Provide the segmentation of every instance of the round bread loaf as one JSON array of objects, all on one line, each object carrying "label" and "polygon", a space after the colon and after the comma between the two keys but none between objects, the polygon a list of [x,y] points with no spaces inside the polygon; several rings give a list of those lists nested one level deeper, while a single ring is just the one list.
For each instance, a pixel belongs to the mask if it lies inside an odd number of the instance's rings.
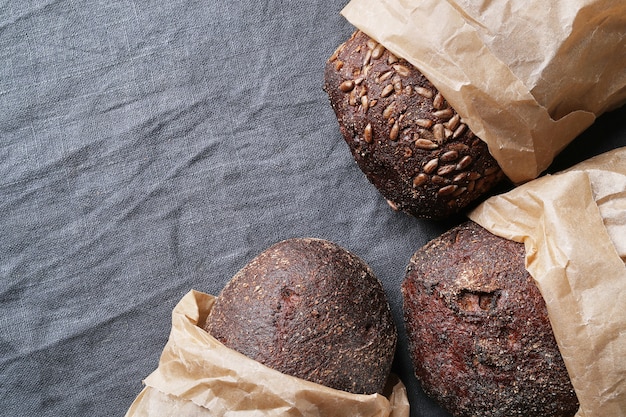
[{"label": "round bread loaf", "polygon": [[390,370],[395,351],[397,332],[383,286],[363,260],[333,243],[320,239],[300,238],[279,242],[260,254],[237,273],[219,294],[204,326],[205,330],[228,347],[280,372],[351,393],[369,394],[382,392]]},{"label": "round bread loaf", "polygon": [[427,244],[413,255],[402,285],[406,330],[415,373],[425,392],[455,416],[508,417],[514,416],[535,417],[572,417],[577,412],[578,402],[554,337],[543,298],[524,266],[524,245],[495,236],[475,223],[467,222],[452,229]]},{"label": "round bread loaf", "polygon": [[456,213],[485,194],[504,177],[501,169],[489,152],[486,144],[472,133],[463,120],[433,85],[418,70],[405,60],[397,57],[362,32],[356,31],[348,41],[341,45],[326,63],[324,87],[339,123],[339,128],[357,164],[369,180],[387,200],[391,207],[417,217],[440,219]]}]

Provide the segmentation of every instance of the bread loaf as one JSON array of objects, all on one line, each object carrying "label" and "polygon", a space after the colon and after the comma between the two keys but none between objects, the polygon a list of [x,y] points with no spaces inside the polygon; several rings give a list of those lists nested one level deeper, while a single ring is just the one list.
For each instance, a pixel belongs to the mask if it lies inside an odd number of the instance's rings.
[{"label": "bread loaf", "polygon": [[389,373],[395,350],[397,333],[383,287],[371,270],[361,259],[333,243],[318,239],[302,238],[283,241],[270,247],[241,269],[221,291],[204,326],[205,330],[228,347],[281,372],[333,388],[359,394],[381,393]]},{"label": "bread loaf", "polygon": [[406,330],[415,372],[425,392],[455,416],[509,417],[513,416],[536,417],[573,417],[578,409],[578,402],[554,337],[543,298],[524,266],[524,245],[495,236],[475,223],[467,222],[452,229],[427,244],[413,255],[402,285]]},{"label": "bread loaf", "polygon": [[324,87],[338,120],[340,130],[357,164],[369,180],[387,200],[391,207],[421,218],[444,218],[456,213],[485,194],[505,177],[502,171],[489,152],[486,144],[472,133],[463,120],[438,91],[419,71],[408,62],[395,56],[362,32],[356,31],[326,62]]}]

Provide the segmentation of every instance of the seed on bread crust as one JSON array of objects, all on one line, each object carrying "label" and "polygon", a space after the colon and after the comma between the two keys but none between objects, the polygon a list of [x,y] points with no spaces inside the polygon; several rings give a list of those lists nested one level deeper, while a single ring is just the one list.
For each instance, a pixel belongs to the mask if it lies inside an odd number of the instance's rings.
[{"label": "seed on bread crust", "polygon": [[425,173],[421,173],[414,177],[413,182],[413,187],[418,187],[424,184],[428,181],[428,175],[425,174]]},{"label": "seed on bread crust", "polygon": [[350,91],[354,88],[355,84],[356,83],[352,80],[347,80],[343,82],[342,82],[339,87],[340,90],[345,93]]},{"label": "seed on bread crust", "polygon": [[440,92],[439,93],[438,91],[433,100],[433,107],[436,109],[443,109],[445,100],[443,96]]},{"label": "seed on bread crust", "polygon": [[425,88],[421,86],[417,86],[415,89],[416,92],[420,95],[426,98],[430,98],[429,99],[433,97],[433,93],[432,90]]},{"label": "seed on bread crust", "polygon": [[439,119],[449,120],[449,119],[453,117],[454,113],[452,109],[451,108],[448,108],[444,109],[433,112],[433,116],[434,116]]},{"label": "seed on bread crust", "polygon": [[[456,170],[458,171],[462,171],[466,169],[472,162],[472,159],[470,155],[467,155],[462,158],[456,166]],[[485,175],[489,175],[486,172],[485,173]]]},{"label": "seed on bread crust", "polygon": [[[503,179],[504,175],[484,142],[474,136],[461,117],[429,80],[407,61],[394,55],[383,46],[357,30],[343,45],[326,65],[324,89],[327,93],[338,120],[340,130],[355,160],[370,182],[399,210],[420,218],[443,218],[451,216],[481,197]],[[455,184],[460,186],[452,191],[441,191],[442,185],[433,181],[433,174],[447,181],[444,186]],[[465,171],[484,180],[474,183],[479,178],[460,177]],[[341,68],[337,69],[337,61],[343,62]]]},{"label": "seed on bread crust", "polygon": [[372,141],[372,127],[370,123],[367,123],[369,124],[365,127],[363,135],[364,139],[367,143],[371,143]]},{"label": "seed on bread crust", "polygon": [[379,44],[373,49],[371,58],[374,59],[380,59],[385,50],[384,46],[381,44]]},{"label": "seed on bread crust", "polygon": [[393,65],[393,69],[400,75],[406,77],[408,77],[410,74],[410,70],[407,66],[399,64],[395,64],[397,65]]},{"label": "seed on bread crust", "polygon": [[394,87],[392,84],[388,84],[388,85],[384,87],[380,95],[382,97],[387,97],[394,91]]},{"label": "seed on bread crust", "polygon": [[[433,150],[438,148],[439,146],[438,144],[430,140],[421,138],[419,138],[414,142],[416,147],[420,149]],[[456,151],[452,151],[450,152],[454,152]]]},{"label": "seed on bread crust", "polygon": [[444,162],[450,162],[456,160],[459,156],[458,152],[454,150],[449,150],[441,155],[440,159]]},{"label": "seed on bread crust", "polygon": [[434,172],[437,168],[439,164],[439,160],[438,158],[434,158],[425,163],[423,167],[423,172],[430,174]]},{"label": "seed on bread crust", "polygon": [[389,138],[391,141],[395,141],[397,139],[399,131],[399,126],[398,122],[395,122],[393,125],[389,134]]},{"label": "seed on bread crust", "polygon": [[447,185],[439,189],[438,194],[441,196],[447,196],[452,194],[457,190],[458,186],[453,184],[449,185]]},{"label": "seed on bread crust", "polygon": [[433,121],[430,119],[417,119],[414,121],[416,125],[427,129],[431,128],[433,125]]}]

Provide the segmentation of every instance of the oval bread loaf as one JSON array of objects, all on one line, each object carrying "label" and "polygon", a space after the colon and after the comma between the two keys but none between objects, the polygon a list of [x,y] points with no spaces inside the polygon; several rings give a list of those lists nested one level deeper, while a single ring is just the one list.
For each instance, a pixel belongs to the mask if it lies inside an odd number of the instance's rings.
[{"label": "oval bread loaf", "polygon": [[219,294],[203,328],[225,345],[267,366],[284,373],[337,389],[359,394],[370,394],[382,392],[390,370],[395,351],[397,332],[383,287],[366,263],[348,251],[329,241],[307,238],[281,241],[260,254],[237,273]]},{"label": "oval bread loaf", "polygon": [[489,152],[486,144],[472,133],[461,117],[447,102],[438,90],[410,63],[396,56],[362,32],[356,31],[326,62],[324,87],[338,120],[340,130],[356,162],[368,179],[387,200],[391,207],[417,217],[439,219],[451,216],[483,196],[504,178],[503,172]]},{"label": "oval bread loaf", "polygon": [[495,236],[475,223],[467,222],[452,229],[427,244],[413,255],[402,285],[406,330],[415,372],[425,392],[455,416],[512,417],[573,417],[577,412],[578,402],[554,337],[543,298],[524,266],[525,251],[523,244]]}]

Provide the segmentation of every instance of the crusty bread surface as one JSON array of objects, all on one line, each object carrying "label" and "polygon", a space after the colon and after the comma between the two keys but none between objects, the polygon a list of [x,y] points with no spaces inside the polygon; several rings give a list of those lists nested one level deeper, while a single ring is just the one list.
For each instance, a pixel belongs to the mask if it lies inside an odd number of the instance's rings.
[{"label": "crusty bread surface", "polygon": [[474,135],[459,115],[425,76],[407,61],[394,55],[362,32],[356,31],[328,60],[325,67],[324,86],[338,121],[340,131],[360,169],[393,208],[420,218],[445,218],[457,213],[484,195],[505,177],[483,141]]},{"label": "crusty bread surface", "polygon": [[204,327],[211,334],[225,345],[280,372],[344,391],[361,394],[382,392],[390,370],[396,346],[397,332],[383,287],[367,264],[356,256],[332,242],[317,239],[299,238],[279,242],[260,254],[237,273],[220,293]]},{"label": "crusty bread surface", "polygon": [[552,331],[545,303],[532,278],[524,267],[524,245],[496,236],[470,220],[450,230],[418,250],[411,259],[402,288],[406,329],[415,373],[424,391],[456,417],[475,416],[502,417],[520,416],[531,417],[573,417],[578,409],[578,402]]}]

